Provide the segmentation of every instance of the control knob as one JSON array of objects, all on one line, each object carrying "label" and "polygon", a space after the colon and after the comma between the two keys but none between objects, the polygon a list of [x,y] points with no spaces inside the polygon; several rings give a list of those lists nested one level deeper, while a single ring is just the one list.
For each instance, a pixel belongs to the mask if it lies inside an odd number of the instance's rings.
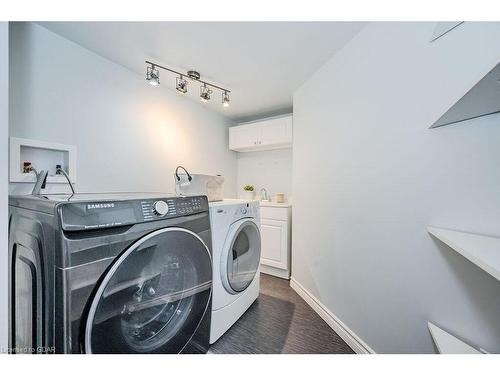
[{"label": "control knob", "polygon": [[169,210],[168,205],[165,201],[155,201],[153,205],[153,213],[158,216],[163,216],[167,214]]}]

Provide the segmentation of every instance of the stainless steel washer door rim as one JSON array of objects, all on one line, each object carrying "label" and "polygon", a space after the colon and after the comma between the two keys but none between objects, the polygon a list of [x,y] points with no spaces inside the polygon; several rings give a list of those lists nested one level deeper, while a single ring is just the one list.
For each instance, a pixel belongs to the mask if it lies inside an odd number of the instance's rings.
[{"label": "stainless steel washer door rim", "polygon": [[259,267],[260,262],[261,246],[260,230],[254,219],[240,219],[231,225],[226,238],[221,256],[221,263],[220,276],[223,284],[226,291],[232,294],[236,294],[245,290],[251,283],[254,279]]},{"label": "stainless steel washer door rim", "polygon": [[[137,259],[138,254],[143,254],[155,246],[150,245],[156,241],[161,241],[166,239],[165,243],[169,243],[177,237],[182,239],[183,245],[190,244],[188,253],[201,255],[198,265],[203,269],[203,280],[196,280],[201,284],[190,288],[189,293],[185,293],[181,290],[183,296],[178,298],[189,297],[200,292],[210,289],[210,296],[212,285],[212,258],[209,250],[201,238],[195,233],[187,229],[175,227],[170,227],[157,230],[141,238],[134,243],[122,254],[117,258],[101,282],[93,298],[86,321],[84,342],[85,352],[90,354],[93,353],[93,345],[97,343],[93,338],[93,328],[99,329],[96,331],[98,332],[102,329],[94,324],[101,314],[103,301],[105,307],[110,305],[105,301],[107,292],[110,286],[126,272],[130,271],[129,265],[134,264]],[[206,312],[210,302],[210,297],[205,301],[203,298],[198,305]],[[155,254],[161,254],[168,257],[177,250],[167,251],[163,251],[164,247],[159,245],[159,251]],[[156,266],[166,267],[168,262],[157,262]],[[143,283],[138,298],[142,298],[143,291],[145,283]],[[156,347],[162,347],[169,343],[167,341]],[[97,333],[96,339],[103,336]],[[146,297],[142,302],[147,305]],[[101,348],[100,352],[107,352],[107,347],[105,351]],[[153,264],[147,257],[148,264]],[[179,264],[173,263],[172,266],[179,266]],[[133,279],[134,273],[129,276]],[[167,276],[167,284],[170,283]],[[121,352],[111,350],[109,352]],[[101,341],[97,340],[98,346]],[[128,352],[128,347],[125,352]]]}]

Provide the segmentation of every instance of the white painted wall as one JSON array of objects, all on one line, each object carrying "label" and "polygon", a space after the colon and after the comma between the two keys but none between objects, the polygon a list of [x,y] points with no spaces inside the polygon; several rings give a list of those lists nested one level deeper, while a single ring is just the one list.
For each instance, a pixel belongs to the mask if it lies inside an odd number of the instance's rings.
[{"label": "white painted wall", "polygon": [[275,201],[275,194],[279,192],[285,193],[288,200],[291,201],[292,173],[292,149],[285,149],[281,150],[261,151],[253,152],[237,153],[237,179],[238,193],[241,193],[244,185],[251,184],[255,187],[256,194],[259,195],[261,188],[265,188],[271,196],[272,200]]},{"label": "white painted wall", "polygon": [[[28,23],[13,23],[11,27],[11,71],[10,109],[11,113],[10,135],[14,136],[77,145],[77,192],[125,191],[174,192],[173,171],[178,164],[184,165],[191,173],[221,174],[226,178],[225,191],[227,196],[234,197],[236,193],[236,154],[228,149],[228,126],[233,124],[223,116],[212,111],[175,93],[173,89],[174,81],[155,88],[147,85],[144,78],[36,24]],[[31,191],[31,184],[11,184],[10,190],[14,193],[25,193]],[[62,186],[53,185],[48,188],[54,190]]]},{"label": "white painted wall", "polygon": [[425,229],[429,225],[500,235],[500,114],[429,131],[428,127],[500,60],[500,23],[477,23],[467,22],[434,43],[429,43],[435,23],[371,23],[302,86],[294,95],[293,196],[294,202],[292,276],[373,349],[381,353],[434,353],[434,348],[426,324],[428,320],[492,352],[500,352],[500,283],[431,237]]},{"label": "white painted wall", "polygon": [[8,26],[8,22],[0,22],[0,211],[2,214],[0,216],[0,276],[0,354],[8,347],[8,259],[7,254],[8,214],[8,205],[7,201],[8,193],[8,65],[9,59],[8,51],[9,49],[8,44],[9,40],[8,35],[9,30]]}]

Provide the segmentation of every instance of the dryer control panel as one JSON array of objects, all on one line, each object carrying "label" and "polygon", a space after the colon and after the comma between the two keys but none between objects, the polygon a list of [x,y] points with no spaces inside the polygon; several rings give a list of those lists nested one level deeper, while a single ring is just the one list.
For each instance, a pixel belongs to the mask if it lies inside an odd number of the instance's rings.
[{"label": "dryer control panel", "polygon": [[103,229],[113,227],[129,225],[145,222],[169,219],[177,217],[186,216],[208,211],[208,201],[206,196],[195,196],[191,197],[156,197],[144,199],[93,201],[88,201],[84,202],[80,201],[62,203],[59,207],[61,222],[64,231],[73,231]]}]

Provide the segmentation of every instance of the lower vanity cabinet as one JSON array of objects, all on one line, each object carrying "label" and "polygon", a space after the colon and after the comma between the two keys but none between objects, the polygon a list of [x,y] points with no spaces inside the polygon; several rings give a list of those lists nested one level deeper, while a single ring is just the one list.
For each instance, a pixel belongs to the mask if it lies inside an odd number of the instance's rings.
[{"label": "lower vanity cabinet", "polygon": [[290,279],[290,260],[291,256],[290,252],[291,242],[291,206],[288,204],[284,204],[261,202],[261,257],[260,268],[261,272],[282,278]]}]

